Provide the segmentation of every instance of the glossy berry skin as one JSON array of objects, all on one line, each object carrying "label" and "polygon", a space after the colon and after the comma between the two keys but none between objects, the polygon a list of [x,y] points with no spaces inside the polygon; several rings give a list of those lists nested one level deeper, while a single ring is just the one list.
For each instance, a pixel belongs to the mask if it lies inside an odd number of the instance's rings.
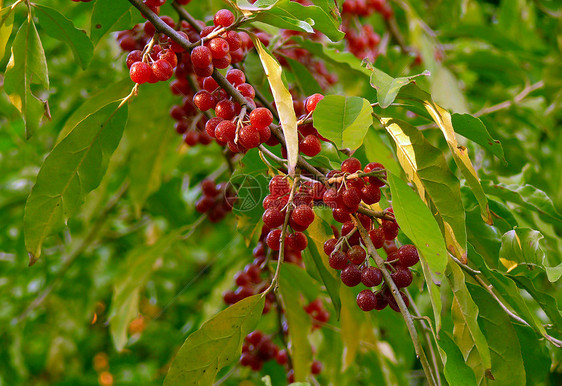
[{"label": "glossy berry skin", "polygon": [[211,51],[208,47],[204,46],[197,46],[192,50],[191,55],[191,61],[194,67],[205,68],[212,64],[212,59],[213,59]]},{"label": "glossy berry skin", "polygon": [[260,138],[260,134],[256,128],[252,126],[248,125],[241,128],[239,134],[239,143],[247,149],[258,147],[261,142]]},{"label": "glossy berry skin", "polygon": [[217,37],[212,39],[208,42],[208,46],[211,52],[213,60],[214,59],[219,59],[223,58],[228,54],[230,49],[228,43],[225,39]]},{"label": "glossy berry skin", "polygon": [[233,141],[235,137],[236,129],[236,125],[231,121],[227,120],[223,120],[216,126],[214,134],[217,139],[225,144],[229,141]]},{"label": "glossy berry skin", "polygon": [[419,260],[419,255],[417,250],[415,246],[410,244],[401,246],[398,250],[397,255],[400,265],[404,267],[410,267],[416,264]]},{"label": "glossy berry skin", "polygon": [[270,180],[269,185],[269,191],[272,195],[276,197],[280,197],[285,195],[289,193],[291,189],[286,179],[279,175],[276,175]]},{"label": "glossy berry skin", "polygon": [[308,227],[314,220],[314,211],[307,205],[299,205],[291,214],[291,219],[296,223],[304,227]]},{"label": "glossy berry skin", "polygon": [[214,26],[228,27],[234,23],[235,19],[235,18],[234,14],[230,11],[226,9],[221,9],[215,14],[214,19]]},{"label": "glossy berry skin", "polygon": [[253,127],[262,128],[267,127],[272,124],[273,120],[273,116],[270,110],[266,108],[261,107],[257,108],[250,113],[250,121]]},{"label": "glossy berry skin", "polygon": [[413,276],[411,272],[408,268],[399,266],[398,265],[396,271],[391,274],[391,276],[397,287],[402,288],[408,287],[412,282],[413,278]]},{"label": "glossy berry skin", "polygon": [[304,154],[308,156],[313,157],[320,153],[321,149],[321,143],[317,136],[313,135],[308,135],[299,142],[299,150]]},{"label": "glossy berry skin", "polygon": [[329,263],[330,267],[337,270],[341,270],[347,267],[349,263],[345,253],[341,251],[335,251],[330,255],[328,263]]},{"label": "glossy berry skin", "polygon": [[142,52],[139,50],[133,50],[127,55],[126,62],[127,68],[128,66],[129,70],[134,63],[142,61]]},{"label": "glossy berry skin", "polygon": [[350,212],[356,212],[361,201],[361,194],[356,188],[352,187],[347,188],[342,194],[342,197],[344,205],[348,208],[349,208]]},{"label": "glossy berry skin", "polygon": [[374,245],[376,249],[382,248],[384,245],[385,240],[384,233],[382,227],[379,227],[379,228],[369,231],[369,237]]},{"label": "glossy berry skin", "polygon": [[284,221],[284,215],[279,209],[271,208],[266,210],[262,216],[262,219],[267,226],[272,229],[280,226],[283,225]]},{"label": "glossy berry skin", "polygon": [[340,277],[342,281],[346,286],[353,287],[357,286],[361,281],[361,272],[357,266],[353,264],[350,264],[342,270]]},{"label": "glossy berry skin", "polygon": [[[215,112],[216,116],[221,118],[225,120],[230,120],[234,118],[236,114],[235,106],[233,102],[229,100],[226,99],[222,99],[224,100],[218,102],[215,107]],[[233,136],[232,141],[234,138]]]},{"label": "glossy berry skin", "polygon": [[245,82],[246,81],[245,74],[240,70],[236,69],[232,69],[227,72],[226,78],[229,82],[235,86],[239,85]]},{"label": "glossy berry skin", "polygon": [[392,240],[396,238],[398,234],[399,228],[398,224],[394,221],[387,220],[383,220],[382,223],[382,228],[384,232],[385,239],[388,240]]},{"label": "glossy berry skin", "polygon": [[[379,163],[370,163],[365,166],[364,171],[366,173],[379,170],[384,171],[385,169],[383,165]],[[373,185],[380,187],[384,186],[385,184],[384,182],[376,177],[369,177],[369,182]],[[383,176],[386,180],[386,172],[384,172]]]},{"label": "glossy berry skin", "polygon": [[336,208],[332,210],[332,212],[333,218],[338,222],[343,223],[347,222],[352,220],[351,219],[350,213],[348,210],[341,208]]},{"label": "glossy berry skin", "polygon": [[228,42],[231,54],[234,52],[238,51],[242,46],[242,40],[238,32],[234,31],[228,31],[224,37],[227,42]]},{"label": "glossy berry skin", "polygon": [[381,198],[381,193],[379,188],[374,185],[369,184],[371,185],[365,185],[361,190],[361,197],[363,201],[364,202],[369,205],[379,202]]},{"label": "glossy berry skin", "polygon": [[321,94],[316,93],[308,97],[305,102],[305,109],[307,113],[310,113],[314,111],[319,101],[323,99],[325,97]]},{"label": "glossy berry skin", "polygon": [[195,94],[193,98],[193,102],[197,107],[200,110],[204,112],[214,108],[217,102],[215,98],[212,94],[205,90],[200,90]]},{"label": "glossy berry skin", "polygon": [[205,126],[205,130],[210,137],[215,138],[215,130],[218,124],[223,121],[222,118],[214,117],[213,117],[206,122]]},{"label": "glossy berry skin", "polygon": [[302,251],[306,248],[308,244],[308,240],[304,233],[300,232],[295,232],[287,235],[286,242],[288,246],[292,249],[296,251]]},{"label": "glossy berry skin", "polygon": [[151,66],[146,63],[142,62],[133,63],[130,69],[130,77],[132,81],[136,83],[141,84],[148,82],[153,74]]},{"label": "glossy berry skin", "polygon": [[361,169],[361,162],[357,159],[352,157],[347,159],[342,163],[341,167],[341,171],[343,172],[352,174]]},{"label": "glossy berry skin", "polygon": [[279,229],[275,229],[271,231],[267,235],[266,239],[266,243],[270,249],[274,251],[278,251],[280,248],[280,244],[281,230]]},{"label": "glossy berry skin", "polygon": [[328,240],[324,242],[323,247],[324,253],[329,256],[330,256],[335,249],[336,245],[337,245],[338,239],[332,238],[333,239],[328,239]]},{"label": "glossy berry skin", "polygon": [[366,253],[364,249],[360,246],[358,245],[353,245],[347,252],[347,257],[350,261],[352,263],[356,265],[360,265],[361,264],[365,261],[366,257]]},{"label": "glossy berry skin", "polygon": [[377,302],[377,297],[373,291],[367,289],[362,291],[357,295],[356,300],[357,304],[361,310],[367,312],[372,310],[376,308]]},{"label": "glossy berry skin", "polygon": [[381,284],[383,280],[383,276],[381,270],[377,268],[373,267],[367,267],[362,270],[361,275],[361,281],[365,286],[369,287],[373,287],[377,286]]}]

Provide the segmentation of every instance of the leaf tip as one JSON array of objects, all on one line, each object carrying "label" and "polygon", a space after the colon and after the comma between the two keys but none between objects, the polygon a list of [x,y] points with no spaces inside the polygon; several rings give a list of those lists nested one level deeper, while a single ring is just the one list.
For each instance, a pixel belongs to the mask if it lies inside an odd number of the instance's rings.
[{"label": "leaf tip", "polygon": [[29,252],[28,253],[29,258],[29,262],[28,266],[30,267],[34,265],[38,260],[39,256],[35,256],[33,253]]}]

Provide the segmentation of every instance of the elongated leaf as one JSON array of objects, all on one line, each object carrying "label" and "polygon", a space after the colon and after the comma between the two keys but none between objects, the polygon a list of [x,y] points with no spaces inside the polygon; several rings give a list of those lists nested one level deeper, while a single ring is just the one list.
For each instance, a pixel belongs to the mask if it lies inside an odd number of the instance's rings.
[{"label": "elongated leaf", "polygon": [[551,363],[551,359],[546,345],[539,342],[535,333],[530,327],[514,324],[515,331],[516,331],[521,348],[521,354],[525,368],[526,384],[529,385],[539,385],[547,378],[550,370]]},{"label": "elongated leaf", "polygon": [[127,1],[101,0],[97,0],[94,6],[91,18],[91,26],[90,37],[95,46],[103,36],[108,32],[131,28],[132,20],[132,5]]},{"label": "elongated leaf", "polygon": [[110,332],[117,351],[122,351],[127,342],[127,329],[129,324],[138,314],[139,297],[140,291],[145,285],[153,271],[156,260],[165,254],[187,229],[187,226],[177,229],[163,237],[151,246],[142,245],[132,250],[128,255],[121,268],[121,273],[115,280],[114,289],[109,316]]},{"label": "elongated leaf", "polygon": [[6,51],[6,46],[10,37],[12,31],[13,25],[14,14],[12,11],[11,7],[7,7],[0,10],[0,60],[2,60]]},{"label": "elongated leaf", "polygon": [[299,288],[307,282],[298,284],[298,278],[291,275],[292,271],[285,263],[281,268],[281,273],[279,287],[283,302],[289,330],[290,345],[289,348],[293,365],[295,377],[295,381],[305,381],[310,373],[310,368],[312,361],[312,350],[308,336],[311,328],[311,318],[303,308],[304,305],[300,299],[301,290]]},{"label": "elongated leaf", "polygon": [[361,146],[368,129],[373,124],[372,111],[370,104],[366,99],[358,97],[348,97],[337,95],[329,95],[320,101],[316,107],[313,114],[314,125],[320,134],[334,142],[336,146],[340,149],[348,148],[354,150]]},{"label": "elongated leaf", "polygon": [[304,95],[311,95],[315,93],[322,93],[322,89],[307,67],[298,61],[288,57],[286,57],[287,62],[288,62],[300,88]]},{"label": "elongated leaf", "polygon": [[480,119],[469,114],[460,114],[454,113],[451,118],[454,130],[459,134],[477,143],[482,146],[500,159],[506,162],[503,149],[499,140],[496,140],[491,137],[485,126]]},{"label": "elongated leaf", "polygon": [[415,77],[431,75],[427,71],[423,73],[407,77],[394,78],[382,71],[376,68],[371,68],[370,84],[377,90],[377,97],[378,103],[381,108],[386,108],[392,104],[397,96],[401,88],[414,81]]},{"label": "elongated leaf", "polygon": [[414,191],[401,179],[389,172],[388,179],[391,190],[394,213],[401,229],[415,245],[419,252],[425,279],[429,289],[436,323],[436,328],[439,332],[441,324],[441,313],[442,305],[438,286],[443,278],[443,274],[447,265],[447,253],[442,234],[436,221],[428,208]]},{"label": "elongated leaf", "polygon": [[403,121],[385,118],[381,118],[381,122],[396,143],[398,158],[410,181],[414,183],[422,199],[427,202],[430,198],[444,224],[447,248],[461,260],[466,261],[466,243],[467,239],[465,221],[465,214],[461,199],[460,184],[449,168],[442,152],[430,144],[416,128]]},{"label": "elongated leaf", "polygon": [[474,373],[470,367],[465,362],[463,356],[451,337],[447,331],[441,331],[439,339],[437,340],[439,348],[440,355],[444,364],[444,374],[447,380],[450,385],[467,386],[471,386],[476,384],[476,381]]},{"label": "elongated leaf", "polygon": [[491,354],[492,372],[494,379],[494,383],[500,384],[519,385],[525,385],[525,370],[521,352],[521,347],[515,330],[510,321],[508,316],[493,297],[484,289],[478,286],[468,283],[468,287],[473,298],[479,306],[479,324],[487,339]]},{"label": "elongated leaf", "polygon": [[[328,256],[325,255],[323,251],[323,244],[327,239],[331,237],[323,226],[323,220],[317,215],[312,223],[307,230],[307,233],[311,239],[305,253],[310,253],[315,267],[326,288],[331,299],[336,313],[336,319],[339,319],[341,308],[341,301],[339,295],[340,280],[336,276],[328,264]],[[309,269],[308,264],[307,265],[307,269]]]},{"label": "elongated leaf", "polygon": [[294,174],[299,152],[298,145],[297,119],[294,110],[292,97],[285,84],[282,77],[282,70],[281,66],[278,62],[254,35],[252,39],[257,51],[268,79],[280,119],[287,146],[288,167],[290,176]]},{"label": "elongated leaf", "polygon": [[383,141],[381,137],[382,133],[380,134],[373,130],[368,130],[364,140],[365,155],[369,161],[378,162],[382,163],[386,169],[397,175],[401,174],[401,168],[395,157],[393,152]]},{"label": "elongated leaf", "polygon": [[449,260],[446,275],[454,295],[452,309],[452,313],[454,325],[453,334],[454,340],[461,351],[465,360],[472,368],[475,372],[477,380],[481,379],[485,376],[489,378],[491,373],[491,356],[489,347],[485,337],[481,330],[477,321],[479,313],[479,309],[472,298],[467,288],[465,281],[465,276],[462,270],[453,260]]},{"label": "elongated leaf", "polygon": [[486,193],[500,198],[506,201],[514,203],[543,215],[541,219],[552,224],[558,225],[562,224],[562,215],[556,209],[552,201],[545,192],[531,185],[509,185],[501,183],[495,183],[491,181],[483,181],[482,185]]},{"label": "elongated leaf", "polygon": [[212,385],[219,370],[228,365],[238,361],[244,339],[250,332],[254,330],[261,316],[264,305],[265,297],[261,295],[255,295],[242,300],[222,311],[202,325],[200,329],[191,334],[186,340],[178,352],[171,365],[164,382],[164,386],[189,385]]},{"label": "elongated leaf", "polygon": [[127,118],[127,106],[118,107],[119,102],[115,102],[105,106],[96,112],[88,116],[83,120],[58,144],[54,148],[44,162],[38,174],[36,182],[26,203],[24,220],[25,242],[32,264],[39,258],[43,241],[53,231],[61,227],[72,214],[78,209],[86,194],[97,187],[105,173],[110,158],[120,141]]},{"label": "elongated leaf", "polygon": [[78,61],[83,69],[87,67],[93,55],[93,45],[85,31],[76,28],[71,21],[54,9],[39,4],[35,4],[36,12],[41,27],[52,37],[68,44],[72,51],[76,60]]},{"label": "elongated leaf", "polygon": [[26,19],[18,31],[14,40],[11,50],[12,54],[6,69],[4,81],[4,88],[9,97],[11,102],[21,113],[25,123],[26,137],[31,137],[38,127],[42,116],[45,112],[44,102],[31,93],[31,83],[40,84],[47,90],[49,86],[48,73],[46,60],[43,48],[36,28],[33,22]]}]

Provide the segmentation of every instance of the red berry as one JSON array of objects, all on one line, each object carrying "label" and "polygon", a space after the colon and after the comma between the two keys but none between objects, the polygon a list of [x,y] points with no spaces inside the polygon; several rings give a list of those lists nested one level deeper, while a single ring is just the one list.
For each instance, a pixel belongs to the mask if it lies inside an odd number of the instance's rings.
[{"label": "red berry", "polygon": [[379,202],[381,198],[381,195],[380,188],[374,185],[365,185],[361,190],[361,197],[364,202],[369,205]]},{"label": "red berry", "polygon": [[205,90],[200,90],[202,91],[197,92],[193,98],[193,102],[197,107],[198,109],[202,111],[206,111],[214,108],[217,102],[215,98],[212,94]]},{"label": "red berry", "polygon": [[218,140],[224,143],[234,140],[236,132],[236,125],[232,121],[228,120],[223,120],[216,126],[214,134],[217,139]]},{"label": "red berry", "polygon": [[269,185],[269,192],[270,192],[272,196],[279,197],[283,196],[289,193],[291,189],[286,179],[279,175],[276,175],[270,180]]},{"label": "red berry", "polygon": [[367,289],[362,291],[357,295],[356,300],[357,304],[361,310],[367,312],[372,310],[376,308],[377,302],[377,297],[373,291]]},{"label": "red berry", "polygon": [[[391,308],[392,309],[397,312],[401,312],[400,311],[399,307],[396,301],[392,295],[389,289],[387,288],[384,293],[384,297],[385,297],[388,304]],[[408,306],[409,308],[409,300],[407,296],[401,290],[399,293],[407,308]]]},{"label": "red berry", "polygon": [[211,77],[206,77],[203,82],[203,88],[208,91],[211,92],[215,91],[218,87],[219,87],[217,82]]},{"label": "red berry", "polygon": [[306,205],[299,205],[291,214],[291,219],[296,223],[304,227],[308,227],[314,220],[314,212],[310,206]]},{"label": "red berry", "polygon": [[347,252],[347,257],[353,264],[358,265],[362,264],[365,261],[366,257],[366,253],[364,249],[360,246],[358,245],[353,245]]},{"label": "red berry", "polygon": [[130,69],[133,64],[137,62],[141,62],[142,60],[142,52],[139,50],[132,50],[128,55],[126,59],[126,64],[129,69]]},{"label": "red berry", "polygon": [[394,221],[388,220],[383,220],[382,223],[382,228],[384,232],[385,239],[388,240],[392,240],[396,238],[398,234],[399,228],[398,224]]},{"label": "red berry", "polygon": [[213,60],[212,54],[209,48],[205,46],[197,46],[192,50],[191,55],[191,61],[194,67],[205,68],[212,64],[212,58]]},{"label": "red berry", "polygon": [[342,163],[341,167],[341,171],[344,172],[352,174],[361,169],[361,162],[357,159],[352,157],[347,159]]},{"label": "red berry", "polygon": [[226,78],[229,82],[235,86],[244,83],[246,80],[244,72],[238,69],[230,69],[227,73]]},{"label": "red berry", "polygon": [[276,358],[277,363],[282,366],[288,363],[288,355],[286,350],[280,350],[277,355]]},{"label": "red berry", "polygon": [[221,122],[222,122],[222,118],[214,117],[207,121],[205,125],[205,129],[208,135],[211,137],[215,138],[215,130],[217,125]]},{"label": "red berry", "polygon": [[260,135],[256,128],[252,126],[248,125],[241,128],[239,134],[239,143],[247,149],[258,147],[261,142],[260,139]]},{"label": "red berry", "polygon": [[336,245],[337,245],[338,239],[334,238],[330,239],[328,239],[328,240],[324,242],[323,247],[324,252],[326,255],[330,256],[335,249]]},{"label": "red berry", "polygon": [[[224,37],[227,42],[228,42],[231,54],[234,52],[239,50],[242,46],[242,40],[239,34],[235,31],[228,31]],[[242,50],[239,51],[242,53]]]},{"label": "red berry", "polygon": [[[235,106],[233,102],[227,99],[223,99],[216,104],[215,108],[215,112],[216,116],[221,118],[225,120],[230,120],[234,118],[236,114]],[[233,137],[232,140],[234,139]]]},{"label": "red berry", "polygon": [[[255,91],[253,87],[249,84],[247,83],[243,83],[235,87],[243,96],[247,98],[254,99],[255,97]],[[254,125],[254,123],[251,124]]]},{"label": "red berry", "polygon": [[328,262],[331,268],[338,270],[341,270],[347,267],[349,263],[345,253],[341,251],[334,251],[330,256]]},{"label": "red berry", "polygon": [[397,287],[402,288],[408,287],[412,282],[413,278],[413,276],[411,272],[408,268],[400,266],[397,266],[396,271],[391,274],[391,276]]},{"label": "red berry", "polygon": [[136,83],[141,84],[145,83],[149,81],[153,73],[151,66],[146,63],[142,62],[133,63],[130,69],[130,77],[132,81]]},{"label": "red berry", "polygon": [[300,232],[294,232],[294,233],[287,235],[286,242],[288,246],[292,249],[296,251],[301,251],[305,250],[308,244],[308,240],[304,233]]},{"label": "red berry", "polygon": [[228,54],[230,49],[228,43],[225,39],[217,37],[215,37],[208,42],[208,46],[211,52],[213,59],[219,59],[223,58]]},{"label": "red berry", "polygon": [[358,208],[361,201],[361,197],[360,193],[356,188],[352,187],[348,187],[342,194],[342,199],[345,206],[352,212],[356,212]]},{"label": "red berry", "polygon": [[219,69],[224,69],[228,67],[231,63],[231,57],[229,53],[228,54],[221,58],[215,59],[213,59],[213,66]]},{"label": "red berry", "polygon": [[321,143],[317,136],[313,135],[309,135],[302,139],[299,143],[299,150],[304,154],[311,157],[315,156],[320,153],[321,149]]},{"label": "red berry", "polygon": [[274,251],[278,251],[280,248],[280,244],[281,230],[279,229],[274,229],[269,232],[266,239],[266,243],[270,249]]},{"label": "red berry", "polygon": [[357,286],[361,281],[361,272],[357,266],[353,264],[350,264],[342,270],[340,277],[342,281],[346,286],[353,287]]},{"label": "red berry", "polygon": [[[384,175],[382,175],[386,180],[386,174],[385,169],[383,165],[379,163],[370,163],[365,166],[364,171],[366,173],[372,172],[375,171],[382,171]],[[380,187],[384,186],[385,184],[383,181],[376,177],[369,177],[369,182],[373,185]]]},{"label": "red berry", "polygon": [[272,229],[280,226],[283,225],[285,216],[279,209],[272,208],[268,208],[264,213],[263,212],[262,219],[267,226]]},{"label": "red berry", "polygon": [[259,135],[260,139],[260,143],[264,143],[268,141],[269,140],[271,136],[271,132],[270,128],[266,126],[266,127],[261,128],[257,128]]},{"label": "red berry", "polygon": [[316,93],[308,97],[305,102],[305,109],[307,113],[310,113],[314,111],[318,102],[324,98],[325,97],[321,94]]},{"label": "red berry", "polygon": [[311,365],[311,374],[316,375],[320,374],[322,370],[322,366],[323,367],[321,362],[315,359]]},{"label": "red berry", "polygon": [[381,270],[377,268],[373,267],[367,267],[362,270],[361,275],[361,281],[365,286],[369,287],[373,287],[377,286],[381,284],[383,280],[383,276]]},{"label": "red berry", "polygon": [[214,65],[212,64],[208,65],[210,66],[200,68],[198,67],[193,67],[193,71],[198,77],[202,77],[202,78],[211,76],[213,73],[214,69]]},{"label": "red berry", "polygon": [[338,222],[343,223],[347,222],[352,220],[351,219],[350,213],[347,209],[341,208],[334,208],[332,211],[333,218]]},{"label": "red berry", "polygon": [[410,244],[401,246],[398,250],[397,255],[400,265],[404,267],[409,267],[415,265],[419,260],[419,255],[417,250],[415,246]]},{"label": "red berry", "polygon": [[251,112],[250,117],[250,121],[253,126],[259,128],[268,127],[273,121],[273,116],[270,110],[266,108],[261,107],[256,109]]},{"label": "red berry", "polygon": [[385,241],[384,236],[384,232],[381,226],[380,228],[374,229],[372,230],[368,233],[371,240],[375,247],[376,248],[378,249],[383,247]]},{"label": "red berry", "polygon": [[217,26],[228,27],[234,23],[235,19],[235,17],[233,13],[229,10],[225,9],[221,9],[215,14],[214,19],[214,25]]},{"label": "red berry", "polygon": [[177,65],[177,57],[174,51],[170,50],[165,50],[158,53],[158,58],[166,61],[171,65],[172,69],[176,67]]},{"label": "red berry", "polygon": [[[184,52],[185,50],[185,48],[179,44],[174,41],[170,39],[169,38],[170,44],[170,49],[177,53],[178,52]],[[189,39],[186,33],[182,31],[177,31],[177,33],[183,37],[188,43],[189,41]]]}]

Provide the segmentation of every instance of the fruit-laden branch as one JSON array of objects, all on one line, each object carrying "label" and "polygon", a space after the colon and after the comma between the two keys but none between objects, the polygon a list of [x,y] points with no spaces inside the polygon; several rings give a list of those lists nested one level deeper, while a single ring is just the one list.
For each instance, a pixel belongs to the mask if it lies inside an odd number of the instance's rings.
[{"label": "fruit-laden branch", "polygon": [[374,245],[366,230],[359,219],[354,215],[352,218],[355,225],[358,230],[363,241],[367,248],[369,254],[374,260],[377,266],[381,271],[386,283],[390,286],[391,293],[397,304],[404,319],[412,341],[414,346],[415,351],[421,363],[428,382],[432,386],[436,385],[435,378],[419,339],[414,323],[413,318],[408,309],[401,295],[399,290],[385,266],[385,262],[378,254]]}]

